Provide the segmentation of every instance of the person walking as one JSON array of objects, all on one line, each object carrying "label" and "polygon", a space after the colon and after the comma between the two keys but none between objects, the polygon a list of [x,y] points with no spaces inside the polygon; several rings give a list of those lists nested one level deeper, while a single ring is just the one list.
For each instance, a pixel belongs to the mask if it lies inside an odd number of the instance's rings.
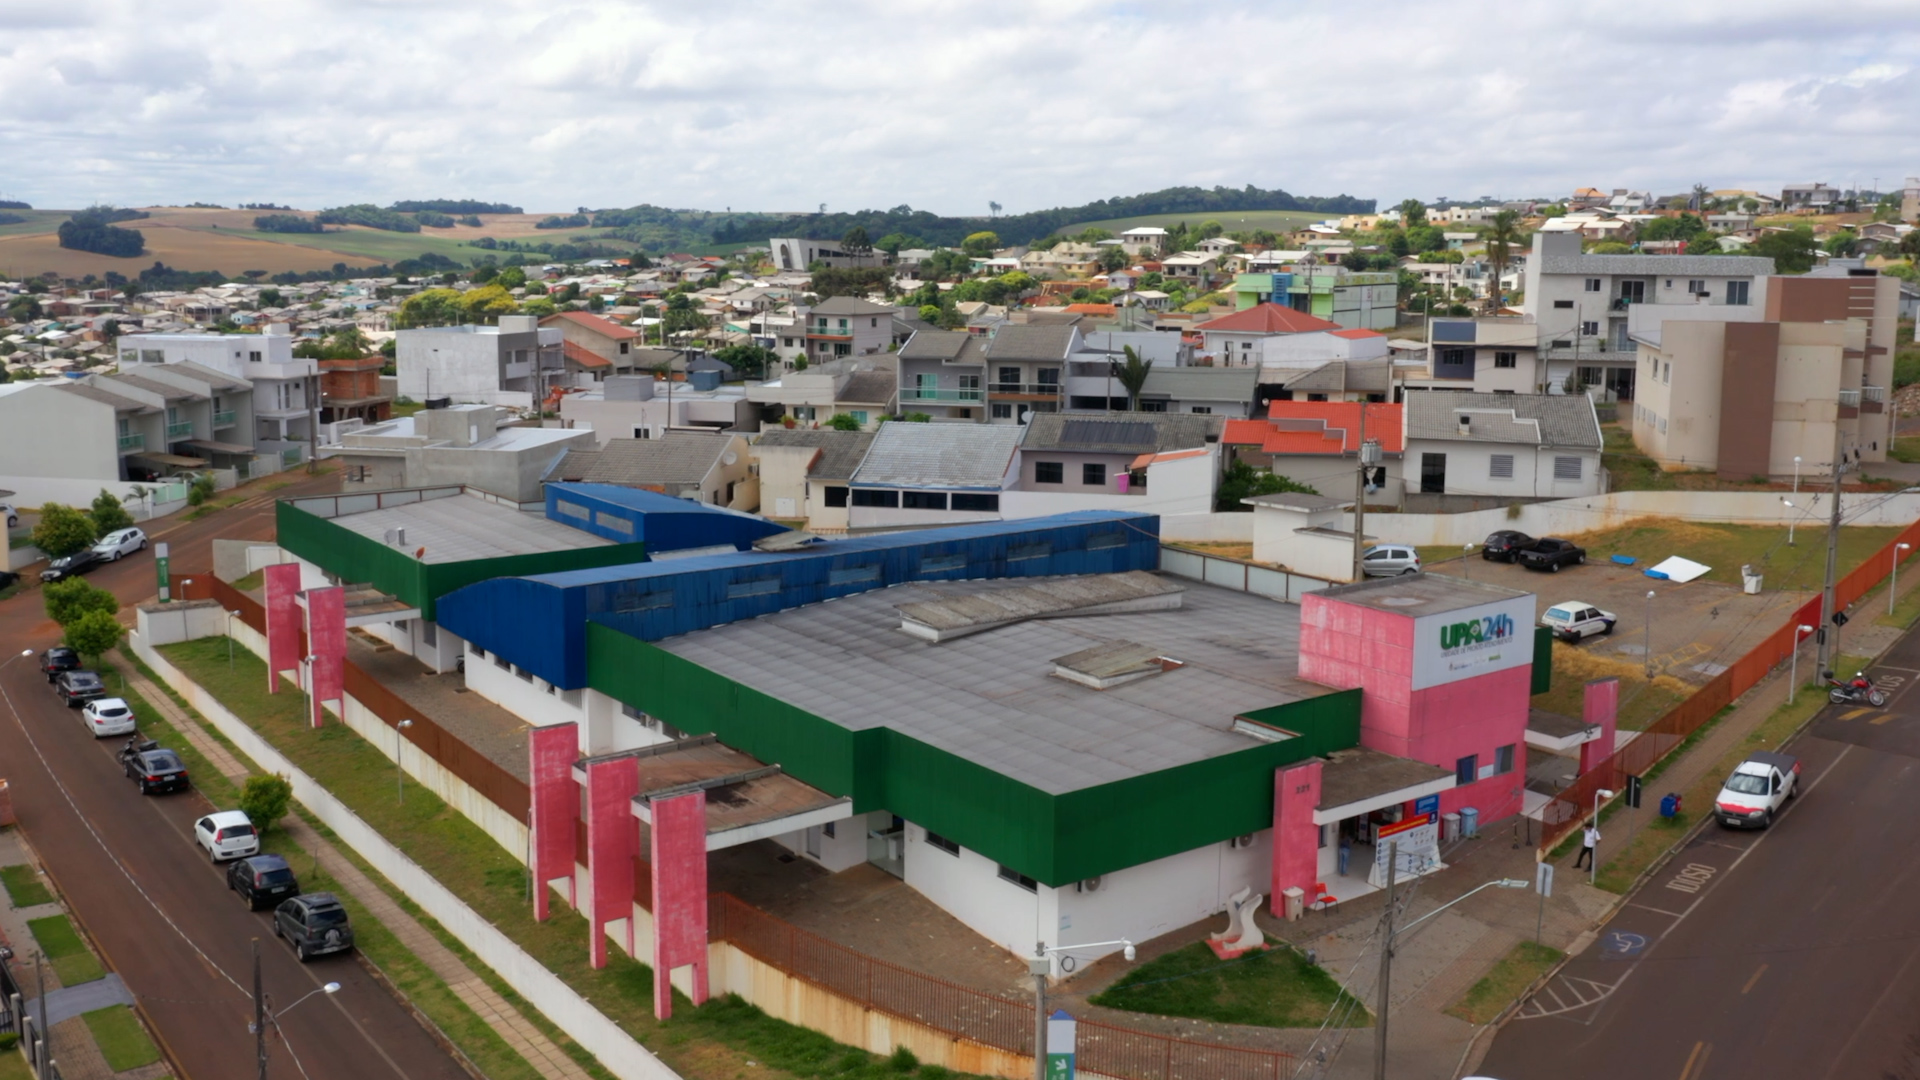
[{"label": "person walking", "polygon": [[1602,837],[1595,821],[1584,828],[1581,851],[1574,864],[1573,869],[1582,868],[1582,860],[1584,860],[1587,868],[1592,869],[1596,845]]}]

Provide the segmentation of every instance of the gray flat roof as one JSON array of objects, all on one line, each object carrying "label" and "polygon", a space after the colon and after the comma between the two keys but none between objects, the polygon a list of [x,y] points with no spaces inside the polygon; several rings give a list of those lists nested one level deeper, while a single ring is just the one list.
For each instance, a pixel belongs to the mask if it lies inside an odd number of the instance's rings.
[{"label": "gray flat roof", "polygon": [[[1299,610],[1258,596],[1182,580],[1183,605],[1174,610],[1050,618],[1018,622],[934,645],[900,631],[899,605],[1032,585],[1057,578],[908,584],[861,594],[659,641],[659,647],[853,731],[884,726],[1052,794],[1079,790],[1252,748],[1259,741],[1231,730],[1236,714],[1324,695],[1328,689],[1298,679]],[[1110,689],[1097,690],[1054,677],[1052,660],[1120,639],[1150,646],[1185,666]]]},{"label": "gray flat roof", "polygon": [[422,562],[434,564],[613,545],[607,540],[550,520],[538,514],[523,512],[472,495],[457,495],[330,518],[335,525],[382,542],[388,529],[406,529],[405,552],[426,548]]},{"label": "gray flat roof", "polygon": [[1519,597],[1529,597],[1534,594],[1484,582],[1437,574],[1422,573],[1385,578],[1377,578],[1353,584],[1334,586],[1318,591],[1320,595],[1367,606],[1386,612],[1414,617],[1461,609]]}]

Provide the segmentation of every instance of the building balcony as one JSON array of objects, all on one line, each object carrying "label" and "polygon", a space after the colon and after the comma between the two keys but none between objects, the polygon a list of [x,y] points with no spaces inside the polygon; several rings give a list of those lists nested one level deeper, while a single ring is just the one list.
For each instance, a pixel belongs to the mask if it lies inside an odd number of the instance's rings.
[{"label": "building balcony", "polygon": [[1013,395],[1059,397],[1062,387],[1057,383],[1006,383],[996,382],[989,385],[989,391],[995,395]]},{"label": "building balcony", "polygon": [[1877,386],[1862,386],[1859,392],[1861,402],[1883,403],[1885,399],[1885,388]]},{"label": "building balcony", "polygon": [[1589,339],[1580,342],[1577,346],[1569,342],[1557,341],[1539,350],[1539,357],[1543,360],[1567,360],[1581,363],[1618,366],[1637,363],[1637,349],[1631,342],[1623,343]]},{"label": "building balcony", "polygon": [[900,391],[900,399],[903,403],[911,401],[938,402],[977,403],[984,401],[984,392],[978,388],[924,388],[912,386],[903,386]]},{"label": "building balcony", "polygon": [[124,454],[143,450],[145,445],[144,434],[127,434],[118,436],[118,449],[120,453]]},{"label": "building balcony", "polygon": [[1862,401],[1862,391],[1858,389],[1840,389],[1837,394],[1839,407],[1857,409]]},{"label": "building balcony", "polygon": [[237,415],[235,410],[214,411],[213,418],[213,428],[218,429],[232,427],[237,424]]},{"label": "building balcony", "polygon": [[820,338],[851,341],[853,334],[851,328],[834,328],[810,326],[805,329],[806,335],[810,338]]},{"label": "building balcony", "polygon": [[180,422],[169,422],[166,426],[166,438],[170,442],[191,438],[193,434],[193,425],[191,421],[182,421]]}]

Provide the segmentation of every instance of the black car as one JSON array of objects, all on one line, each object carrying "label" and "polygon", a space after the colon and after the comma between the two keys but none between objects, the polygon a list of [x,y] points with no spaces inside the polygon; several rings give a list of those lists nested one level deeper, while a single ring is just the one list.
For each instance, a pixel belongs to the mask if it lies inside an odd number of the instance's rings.
[{"label": "black car", "polygon": [[136,737],[128,740],[118,756],[127,778],[134,779],[143,795],[187,790],[190,785],[186,767],[175,752],[160,747],[153,740],[141,740]]},{"label": "black car", "polygon": [[1510,530],[1501,530],[1490,534],[1483,544],[1482,555],[1484,560],[1513,563],[1520,551],[1536,543],[1536,539],[1522,532]]},{"label": "black car", "polygon": [[55,560],[39,575],[43,584],[57,581],[89,571],[105,561],[103,556],[89,548]]},{"label": "black car", "polygon": [[0,570],[0,589],[4,589],[16,584],[20,579],[20,574],[7,570]]},{"label": "black car", "polygon": [[1583,564],[1586,560],[1585,550],[1569,541],[1557,538],[1542,538],[1518,553],[1519,564],[1528,569],[1557,572],[1565,566]]},{"label": "black car", "polygon": [[54,682],[62,672],[76,669],[81,666],[81,658],[74,649],[64,646],[55,646],[42,653],[40,658],[39,667],[49,683]]},{"label": "black car", "polygon": [[296,877],[283,857],[272,854],[264,854],[232,861],[226,876],[229,888],[237,893],[250,909],[257,909],[267,902],[279,902],[301,894]]},{"label": "black car", "polygon": [[299,896],[281,903],[274,911],[274,933],[292,943],[297,959],[304,963],[315,956],[353,948],[353,934],[346,911],[338,899],[330,891]]},{"label": "black car", "polygon": [[107,695],[107,690],[100,676],[92,671],[74,668],[59,673],[54,679],[55,692],[69,708],[78,708],[87,702]]}]

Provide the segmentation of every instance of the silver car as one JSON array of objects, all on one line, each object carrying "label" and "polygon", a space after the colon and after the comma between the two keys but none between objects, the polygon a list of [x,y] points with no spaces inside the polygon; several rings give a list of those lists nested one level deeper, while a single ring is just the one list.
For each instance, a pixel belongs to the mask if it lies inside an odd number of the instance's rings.
[{"label": "silver car", "polygon": [[105,561],[116,561],[126,555],[145,549],[148,542],[144,532],[136,527],[129,527],[108,534],[93,545],[93,550]]},{"label": "silver car", "polygon": [[1412,546],[1393,544],[1379,544],[1369,548],[1363,553],[1362,564],[1365,576],[1391,576],[1419,573],[1422,568],[1417,552]]}]

